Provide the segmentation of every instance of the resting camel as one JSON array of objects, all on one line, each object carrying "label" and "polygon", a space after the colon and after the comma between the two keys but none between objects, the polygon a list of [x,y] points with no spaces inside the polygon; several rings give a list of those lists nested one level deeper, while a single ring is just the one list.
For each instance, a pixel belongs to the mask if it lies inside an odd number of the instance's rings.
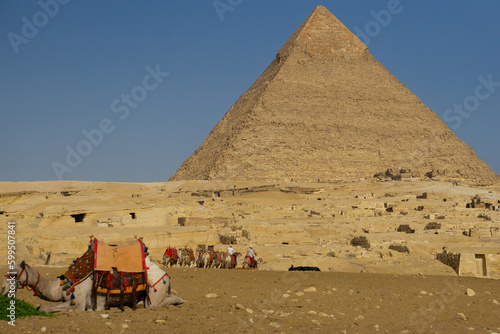
[{"label": "resting camel", "polygon": [[[18,282],[21,287],[25,286],[33,290],[37,296],[46,301],[62,302],[58,304],[41,305],[39,309],[49,313],[77,310],[81,311],[93,309],[91,298],[92,286],[92,278],[89,276],[78,284],[73,286],[74,304],[71,300],[71,296],[65,292],[60,284],[60,279],[49,280],[45,278],[23,261],[16,264],[14,271],[16,275],[8,276],[3,283],[1,289],[1,294],[6,296],[12,283]],[[184,302],[182,298],[170,294],[171,288],[171,284],[170,277],[146,256],[146,263],[148,275],[148,292],[149,300],[146,298],[145,308],[151,308],[162,307],[170,305],[178,305]],[[96,302],[96,310],[104,310],[106,298],[104,294],[98,294]]]}]

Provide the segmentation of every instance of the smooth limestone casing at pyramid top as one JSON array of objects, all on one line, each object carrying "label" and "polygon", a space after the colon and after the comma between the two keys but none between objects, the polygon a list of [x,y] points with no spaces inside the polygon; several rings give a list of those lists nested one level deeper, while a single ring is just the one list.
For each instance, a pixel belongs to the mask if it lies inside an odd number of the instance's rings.
[{"label": "smooth limestone casing at pyramid top", "polygon": [[450,131],[444,122],[370,55],[368,48],[349,30],[324,7],[318,6],[278,52],[275,59],[245,94],[239,98],[196,151],[187,159],[170,180],[215,180],[219,179],[277,181],[325,181],[373,176],[388,169],[408,169],[421,175],[432,170],[446,170],[449,175],[491,180],[498,177],[473,151]]}]

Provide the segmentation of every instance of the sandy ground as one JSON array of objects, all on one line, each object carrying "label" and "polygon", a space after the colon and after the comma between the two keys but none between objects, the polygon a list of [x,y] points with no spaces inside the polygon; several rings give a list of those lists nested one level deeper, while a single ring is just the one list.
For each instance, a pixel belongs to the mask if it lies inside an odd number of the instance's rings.
[{"label": "sandy ground", "polygon": [[[329,272],[289,272],[277,271],[168,268],[167,272],[172,276],[174,293],[187,300],[183,305],[151,310],[140,308],[134,311],[128,308],[123,313],[119,309],[97,312],[71,312],[59,314],[53,318],[37,317],[17,319],[15,330],[4,321],[0,321],[0,333],[37,333],[45,329],[46,333],[220,333],[242,332],[247,333],[485,333],[500,332],[500,280],[435,276]],[[19,290],[16,296],[37,306],[44,302],[25,290]],[[39,267],[41,274],[48,278],[56,276],[66,268],[56,267]],[[466,291],[468,287],[475,292],[475,296],[467,296]],[[215,294],[216,298],[207,298],[208,294]],[[109,318],[102,318],[101,314],[108,314]]]}]

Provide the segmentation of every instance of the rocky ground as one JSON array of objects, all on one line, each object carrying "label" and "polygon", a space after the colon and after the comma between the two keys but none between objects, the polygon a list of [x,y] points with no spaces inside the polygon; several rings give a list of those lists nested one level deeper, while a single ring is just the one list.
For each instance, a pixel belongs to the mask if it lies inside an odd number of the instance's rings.
[{"label": "rocky ground", "polygon": [[[17,319],[15,330],[4,321],[0,322],[0,333],[128,333],[226,333],[233,332],[256,333],[465,333],[500,333],[500,281],[496,280],[439,276],[330,272],[287,272],[255,270],[231,270],[170,268],[166,271],[172,276],[174,292],[186,300],[186,304],[160,309],[148,310],[140,308],[135,311],[127,308],[123,313],[119,309],[97,312],[72,312],[59,314],[53,318],[37,317]],[[44,302],[25,290],[19,290],[16,296],[36,306]],[[47,277],[55,277],[65,268],[41,267],[40,272]]]},{"label": "rocky ground", "polygon": [[[436,260],[436,254],[446,249],[458,252],[464,249],[500,249],[500,212],[484,208],[465,208],[477,194],[483,202],[499,204],[500,186],[463,180],[456,186],[449,179],[418,179],[401,181],[381,180],[329,183],[283,183],[182,181],[147,184],[130,184],[79,182],[0,183],[0,234],[7,236],[9,222],[15,222],[16,260],[25,260],[48,277],[57,277],[75,258],[84,254],[91,234],[108,243],[125,244],[142,235],[154,261],[158,262],[167,246],[213,245],[218,250],[226,250],[224,242],[233,241],[237,252],[244,252],[252,244],[262,262],[259,271],[169,268],[176,294],[188,301],[180,306],[157,310],[113,310],[105,312],[72,312],[51,318],[17,319],[15,330],[24,333],[44,331],[55,333],[115,333],[124,332],[224,333],[228,332],[327,333],[500,333],[500,280],[458,277],[454,269]],[[291,264],[318,266],[322,272],[286,272]],[[41,301],[22,289],[17,296],[37,306]],[[351,240],[359,235],[367,238],[370,248],[351,245]],[[0,248],[0,264],[7,264],[7,246]],[[0,333],[10,333],[13,328],[0,321]],[[397,232],[399,225],[408,225],[415,233]],[[429,223],[441,224],[439,229],[430,230],[426,228]],[[409,252],[399,252],[390,246],[406,247]],[[474,296],[466,295],[467,287],[475,292]]]},{"label": "rocky ground", "polygon": [[[143,237],[153,260],[160,260],[167,246],[195,248],[199,245],[214,245],[216,250],[226,250],[228,242],[233,242],[237,252],[244,252],[252,244],[263,262],[261,268],[271,270],[287,270],[291,264],[319,266],[323,271],[423,274],[430,275],[454,274],[454,270],[436,261],[436,255],[445,247],[450,251],[459,252],[464,249],[500,248],[500,212],[482,208],[470,209],[466,207],[477,194],[484,201],[499,206],[500,186],[462,181],[457,187],[449,180],[412,179],[408,181],[390,181],[367,180],[357,182],[319,183],[280,183],[197,181],[139,184],[80,182],[68,182],[0,183],[0,233],[6,237],[9,221],[15,224],[16,258],[25,260],[34,265],[65,265],[85,252],[91,235],[109,244],[125,244],[139,237]],[[363,235],[370,244],[369,248],[353,247],[350,240]],[[7,247],[0,247],[0,263],[6,261]],[[408,225],[415,233],[397,232],[400,225]],[[427,224],[439,224],[438,230],[427,229]],[[408,251],[401,253],[391,248],[401,248]]]}]

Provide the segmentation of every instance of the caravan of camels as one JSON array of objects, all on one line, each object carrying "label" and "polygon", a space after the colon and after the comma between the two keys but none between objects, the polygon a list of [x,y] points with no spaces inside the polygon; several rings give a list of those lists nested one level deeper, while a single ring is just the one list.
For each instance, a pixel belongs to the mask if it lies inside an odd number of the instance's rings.
[{"label": "caravan of camels", "polygon": [[177,265],[180,267],[213,268],[234,269],[257,268],[258,262],[262,263],[262,259],[256,259],[256,254],[251,245],[241,264],[239,260],[243,254],[239,252],[235,252],[231,244],[226,251],[217,251],[213,249],[213,246],[209,246],[207,250],[204,246],[206,245],[200,245],[196,250],[196,256],[194,250],[191,248],[185,247],[177,249],[169,246],[166,250],[163,257],[163,265],[172,267]]}]

